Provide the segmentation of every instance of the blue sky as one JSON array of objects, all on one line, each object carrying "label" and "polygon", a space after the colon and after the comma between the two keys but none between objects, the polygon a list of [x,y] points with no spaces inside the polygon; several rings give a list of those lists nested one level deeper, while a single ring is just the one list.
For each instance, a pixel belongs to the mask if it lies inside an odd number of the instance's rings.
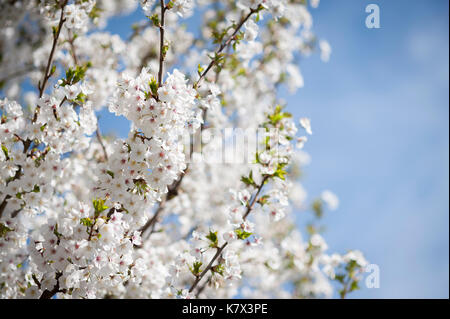
[{"label": "blue sky", "polygon": [[[380,266],[380,289],[363,289],[353,294],[354,298],[449,298],[449,85],[448,0],[387,1],[322,0],[318,9],[312,9],[315,33],[330,42],[333,51],[329,63],[322,63],[317,54],[302,61],[300,66],[305,80],[305,87],[293,96],[281,91],[280,96],[286,99],[289,109],[297,117],[306,116],[311,118],[314,133],[304,149],[313,157],[305,172],[304,184],[312,198],[325,189],[331,189],[341,198],[338,211],[328,213],[323,220],[328,229],[324,235],[332,251],[344,253],[347,249],[356,248],[362,250],[369,261]],[[125,36],[129,34],[129,26],[141,13],[136,13],[128,17],[115,18],[106,30]],[[367,29],[364,22],[367,15],[365,8],[370,2],[380,6],[381,29]],[[115,128],[119,135],[126,135],[128,126],[124,121],[106,123],[114,117],[102,112],[102,126],[106,133]],[[309,217],[299,212],[299,223]]]},{"label": "blue sky", "polygon": [[[448,1],[322,1],[318,9],[313,11],[315,32],[332,43],[333,52],[329,63],[323,64],[316,55],[303,62],[301,67],[305,80],[305,87],[287,100],[294,114],[311,117],[314,133],[306,147],[313,159],[306,172],[305,185],[312,195],[327,187],[337,192],[341,202],[339,210],[328,214],[324,221],[328,228],[325,236],[332,250],[341,251],[353,247],[361,249],[370,261],[379,265],[381,278],[379,289],[364,289],[353,295],[359,297],[395,298],[448,297],[449,281],[449,122]],[[365,24],[365,5],[375,3],[380,6],[381,29],[366,29]]]}]

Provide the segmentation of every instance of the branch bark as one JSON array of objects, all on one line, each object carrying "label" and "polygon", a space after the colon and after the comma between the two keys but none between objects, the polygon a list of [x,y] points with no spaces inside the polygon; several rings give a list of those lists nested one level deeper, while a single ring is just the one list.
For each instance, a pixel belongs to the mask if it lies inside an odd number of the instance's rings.
[{"label": "branch bark", "polygon": [[104,145],[100,130],[98,122],[97,123],[96,136],[102,148],[105,158],[106,161],[108,161],[108,156],[105,145]]},{"label": "branch bark", "polygon": [[164,50],[164,34],[165,14],[166,9],[165,5],[164,0],[160,0],[161,12],[161,21],[159,26],[160,32],[160,48],[159,63],[158,82],[158,86],[159,88],[162,84],[163,76],[163,67],[165,55]]},{"label": "branch bark", "polygon": [[[243,18],[241,20],[237,26],[236,27],[233,33],[229,36],[225,42],[222,42],[218,49],[214,52],[216,56],[222,52],[231,42],[244,24],[253,14],[261,10],[262,8],[261,4],[255,9],[251,9],[249,13]],[[215,64],[217,60],[213,59],[209,64],[206,69],[202,72],[198,80],[194,83],[194,88],[196,88],[201,81]]]},{"label": "branch bark", "polygon": [[64,9],[67,4],[68,0],[64,0],[63,4],[61,6],[61,11],[60,18],[57,30],[53,37],[53,41],[51,51],[48,59],[47,64],[45,71],[44,76],[39,88],[39,97],[42,97],[43,93],[44,93],[45,87],[51,75],[49,73],[53,58],[54,53],[56,48],[57,42],[59,38],[60,32],[65,21],[64,16]]},{"label": "branch bark", "polygon": [[58,272],[55,277],[56,281],[57,281],[55,285],[52,290],[50,290],[46,289],[42,294],[39,299],[50,299],[59,292],[63,292],[66,290],[61,290],[60,288],[59,279],[62,275],[62,273],[60,272]]},{"label": "branch bark", "polygon": [[[53,35],[53,41],[52,46],[48,60],[43,78],[38,87],[39,89],[39,99],[43,96],[47,82],[51,75],[51,73],[49,73],[53,58],[53,57],[57,44],[62,27],[65,21],[64,14],[64,9],[68,2],[68,0],[64,0],[61,6],[61,11],[59,23],[56,31]],[[37,105],[34,114],[33,119],[33,123],[37,120],[37,116],[40,109],[40,105]]]}]

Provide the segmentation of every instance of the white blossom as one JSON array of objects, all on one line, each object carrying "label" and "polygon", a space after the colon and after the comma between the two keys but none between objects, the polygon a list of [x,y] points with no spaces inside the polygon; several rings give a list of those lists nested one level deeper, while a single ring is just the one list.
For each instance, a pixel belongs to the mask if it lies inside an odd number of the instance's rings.
[{"label": "white blossom", "polygon": [[[210,1],[176,0],[163,2],[164,28],[146,22],[135,24],[129,40],[102,30],[111,16],[134,10],[139,2],[122,0],[89,0],[64,2],[38,1],[4,2],[0,11],[0,69],[2,89],[0,101],[0,298],[41,298],[52,292],[51,298],[232,298],[238,296],[261,298],[287,298],[330,297],[339,269],[351,264],[360,273],[367,262],[359,251],[327,255],[328,245],[322,235],[310,229],[311,235],[297,226],[292,206],[305,210],[310,204],[299,176],[311,158],[300,149],[308,139],[298,134],[298,124],[278,96],[277,87],[284,84],[293,92],[305,84],[296,60],[314,52],[316,35],[312,32],[312,17],[306,5],[286,0],[244,0],[221,3],[222,9],[217,12]],[[222,131],[228,128],[265,131],[264,139],[249,137],[244,145],[222,143],[221,139],[194,141],[197,136],[206,135],[208,129]],[[119,136],[105,135],[97,114],[120,118],[129,124],[129,131]],[[160,2],[140,0],[145,16],[162,21]],[[248,161],[215,163],[208,158],[221,158],[222,152],[245,154]],[[182,24],[196,9],[202,24],[200,35]],[[338,198],[326,190],[319,198],[332,209],[338,208]],[[321,58],[327,61],[331,50],[326,42],[320,41]],[[302,117],[299,122],[307,134],[312,134],[310,120]],[[160,50],[161,28],[165,32]]]},{"label": "white blossom", "polygon": [[301,126],[304,128],[307,133],[311,135],[312,133],[311,127],[311,123],[309,118],[304,118],[306,117],[302,118],[301,118],[299,122],[300,122]]}]

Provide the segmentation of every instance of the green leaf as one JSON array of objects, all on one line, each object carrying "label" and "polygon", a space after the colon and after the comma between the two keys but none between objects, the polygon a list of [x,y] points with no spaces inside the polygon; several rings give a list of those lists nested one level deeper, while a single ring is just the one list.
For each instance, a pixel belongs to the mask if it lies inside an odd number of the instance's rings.
[{"label": "green leaf", "polygon": [[55,226],[53,232],[54,235],[59,238],[63,236],[62,234],[58,232],[58,224],[55,224]]},{"label": "green leaf", "polygon": [[56,65],[53,65],[50,71],[50,75],[53,75],[55,73],[56,69]]},{"label": "green leaf", "polygon": [[5,236],[8,232],[9,232],[14,230],[10,228],[2,223],[0,223],[0,238]]},{"label": "green leaf", "polygon": [[101,199],[95,199],[93,200],[93,204],[95,211],[95,215],[96,217],[100,215],[100,213],[109,208],[109,207],[105,205],[105,200],[100,198]]},{"label": "green leaf", "polygon": [[4,154],[7,159],[9,159],[9,152],[6,146],[2,144],[1,147]]},{"label": "green leaf", "polygon": [[285,176],[287,173],[287,172],[284,168],[286,165],[286,163],[278,163],[277,168],[274,174],[272,175],[275,177],[277,177],[283,180],[285,180]]},{"label": "green leaf", "polygon": [[158,14],[154,14],[152,16],[148,17],[152,22],[153,22],[154,26],[158,27],[160,26],[160,22]]},{"label": "green leaf", "polygon": [[316,199],[312,204],[312,209],[314,213],[317,218],[321,218],[323,215],[323,204],[321,200],[320,199]]},{"label": "green leaf", "polygon": [[167,45],[163,45],[162,50],[162,55],[164,59],[169,49],[169,45],[165,44]]},{"label": "green leaf", "polygon": [[291,118],[292,116],[292,114],[288,112],[282,112],[283,107],[281,105],[277,105],[274,110],[273,114],[268,115],[268,118],[271,124],[275,126],[279,123],[278,122],[285,118]]},{"label": "green leaf", "polygon": [[198,276],[201,272],[201,270],[202,262],[198,261],[194,262],[194,263],[192,268],[190,268],[191,272],[194,276]]},{"label": "green leaf", "polygon": [[134,182],[135,188],[139,195],[144,195],[148,192],[149,188],[149,187],[145,180],[141,178],[141,179],[134,180]]},{"label": "green leaf", "polygon": [[268,195],[264,195],[262,196],[258,199],[258,203],[262,206],[266,204],[267,203],[270,196]]},{"label": "green leaf", "polygon": [[158,94],[157,92],[158,88],[158,84],[156,80],[157,79],[152,78],[152,79],[149,84],[151,91],[154,96],[157,96]]},{"label": "green leaf", "polygon": [[200,76],[204,70],[204,69],[199,62],[197,71]]},{"label": "green leaf", "polygon": [[214,272],[219,274],[223,276],[223,271],[224,273],[225,268],[223,264],[219,264],[217,265],[212,267],[211,270]]},{"label": "green leaf", "polygon": [[76,102],[81,105],[82,104],[84,104],[86,96],[85,94],[81,92],[82,93],[79,93],[75,100],[75,102]]},{"label": "green leaf", "polygon": [[218,233],[217,231],[215,232],[210,231],[208,235],[205,237],[211,241],[211,242],[210,246],[213,247],[217,247],[218,241],[217,233]]},{"label": "green leaf", "polygon": [[241,177],[241,181],[247,185],[248,186],[252,186],[257,187],[257,186],[253,179],[252,172],[253,171],[251,171],[248,177],[244,176]]},{"label": "green leaf", "polygon": [[353,281],[350,288],[350,292],[353,291],[360,289],[359,284],[358,286],[358,281]]},{"label": "green leaf", "polygon": [[345,275],[339,274],[340,275],[336,274],[335,276],[335,280],[341,283],[344,283]]},{"label": "green leaf", "polygon": [[[100,17],[100,14],[103,10],[98,7],[96,6],[98,5],[94,5],[94,6],[91,11],[90,11],[88,16],[90,17],[88,18],[94,19]],[[74,37],[75,39],[75,36]]]},{"label": "green leaf", "polygon": [[114,173],[112,171],[108,170],[105,172],[112,177],[113,179],[114,177]]},{"label": "green leaf", "polygon": [[248,232],[245,231],[240,228],[236,228],[238,229],[235,229],[235,232],[238,238],[242,240],[244,240],[248,238],[248,237],[252,235],[252,233]]},{"label": "green leaf", "polygon": [[78,82],[83,79],[87,70],[92,64],[88,62],[81,66],[76,66],[75,69],[71,67],[66,70],[66,77],[61,86],[70,85],[74,84]]},{"label": "green leaf", "polygon": [[92,227],[94,223],[93,222],[90,218],[86,217],[88,218],[84,218],[80,219],[80,224],[81,224],[87,227]]}]

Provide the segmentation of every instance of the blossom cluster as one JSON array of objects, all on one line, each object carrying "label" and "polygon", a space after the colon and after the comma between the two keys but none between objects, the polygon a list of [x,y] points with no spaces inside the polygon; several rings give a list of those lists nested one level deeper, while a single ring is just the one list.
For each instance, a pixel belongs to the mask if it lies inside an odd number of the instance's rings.
[{"label": "blossom cluster", "polygon": [[[310,118],[295,119],[278,96],[277,89],[282,84],[292,91],[302,87],[304,82],[297,60],[319,50],[323,61],[330,59],[330,45],[312,32],[312,17],[308,9],[317,7],[319,1],[259,0],[222,1],[208,0],[135,1],[115,0],[46,0],[37,2],[21,1],[1,3],[0,58],[0,270],[0,298],[231,298],[237,295],[259,298],[306,298],[331,297],[335,289],[343,297],[357,288],[367,262],[359,251],[349,251],[343,254],[331,253],[320,229],[321,216],[339,205],[338,197],[326,189],[315,199],[309,199],[299,177],[310,158],[303,150],[313,132]],[[245,163],[214,162],[203,160],[218,154],[245,153],[247,149],[206,137],[213,130],[222,131],[229,128],[258,129],[265,133],[247,141],[246,147],[254,151]],[[109,17],[136,9],[141,10],[147,18],[135,24],[128,39],[103,31]],[[127,136],[102,135],[98,113],[108,111],[114,116],[125,118],[131,126]],[[203,15],[198,33],[183,27],[184,19],[197,11]],[[314,218],[304,232],[298,227],[293,207],[302,214]]]}]

